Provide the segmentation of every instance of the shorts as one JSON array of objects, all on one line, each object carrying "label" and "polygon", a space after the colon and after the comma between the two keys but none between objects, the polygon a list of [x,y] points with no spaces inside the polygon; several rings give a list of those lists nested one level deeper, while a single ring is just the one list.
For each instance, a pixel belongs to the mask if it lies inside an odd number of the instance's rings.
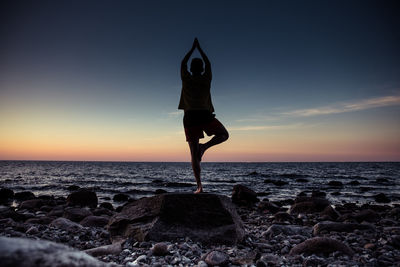
[{"label": "shorts", "polygon": [[197,141],[204,137],[203,130],[209,136],[214,135],[221,132],[226,131],[222,123],[218,121],[215,117],[215,115],[208,111],[202,110],[192,110],[190,111],[186,111],[183,119],[184,129],[185,129],[186,141],[190,142],[193,141]]}]

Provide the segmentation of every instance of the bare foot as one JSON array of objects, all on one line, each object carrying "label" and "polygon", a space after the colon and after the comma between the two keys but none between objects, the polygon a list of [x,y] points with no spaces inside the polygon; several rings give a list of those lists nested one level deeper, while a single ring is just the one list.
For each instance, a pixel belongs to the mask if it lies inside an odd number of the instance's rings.
[{"label": "bare foot", "polygon": [[201,187],[197,189],[194,193],[195,194],[203,193],[203,188]]},{"label": "bare foot", "polygon": [[202,157],[206,149],[205,148],[205,144],[199,144],[199,153],[198,151],[199,155],[199,159],[200,163],[202,161]]}]

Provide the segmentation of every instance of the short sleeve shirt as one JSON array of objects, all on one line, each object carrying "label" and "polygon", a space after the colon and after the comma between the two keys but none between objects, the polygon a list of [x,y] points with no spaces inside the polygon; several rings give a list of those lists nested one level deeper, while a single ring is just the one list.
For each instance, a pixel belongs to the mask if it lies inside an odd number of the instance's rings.
[{"label": "short sleeve shirt", "polygon": [[188,71],[184,71],[181,76],[182,78],[182,88],[180,100],[179,104],[178,109],[189,110],[207,110],[214,113],[214,108],[212,103],[210,90],[211,84],[211,77],[206,74],[195,76],[191,75]]}]

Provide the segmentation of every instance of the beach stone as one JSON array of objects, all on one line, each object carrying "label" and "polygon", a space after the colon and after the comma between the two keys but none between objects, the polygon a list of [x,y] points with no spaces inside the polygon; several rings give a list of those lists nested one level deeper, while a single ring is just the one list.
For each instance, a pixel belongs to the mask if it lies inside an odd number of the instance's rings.
[{"label": "beach stone", "polygon": [[25,222],[25,223],[30,224],[37,224],[46,225],[51,223],[55,218],[56,217],[40,216],[42,217],[38,217],[27,219]]},{"label": "beach stone", "polygon": [[373,225],[367,224],[350,223],[330,222],[320,222],[313,226],[313,235],[317,235],[322,231],[333,232],[331,231],[340,232],[353,232],[354,230],[369,231],[375,231],[375,227]]},{"label": "beach stone", "polygon": [[366,249],[370,249],[371,250],[375,248],[376,246],[376,245],[372,243],[368,243],[364,245],[365,250]]},{"label": "beach stone", "polygon": [[107,216],[105,217],[111,216],[115,214],[114,212],[108,209],[101,207],[97,207],[99,208],[91,209],[91,213],[92,211],[93,215],[100,216]]},{"label": "beach stone", "polygon": [[343,183],[339,181],[329,181],[328,184],[329,186],[334,187],[343,187]]},{"label": "beach stone", "polygon": [[26,200],[22,202],[21,203],[19,206],[20,209],[30,209],[28,210],[36,209],[40,208],[44,203],[42,199],[29,199],[31,200]]},{"label": "beach stone", "polygon": [[281,180],[265,179],[264,182],[265,183],[269,184],[270,183],[274,184],[276,186],[283,186],[288,184],[288,182]]},{"label": "beach stone", "polygon": [[72,232],[78,231],[84,228],[83,227],[83,226],[77,223],[71,221],[65,218],[64,218],[61,217],[54,220],[50,223],[50,227],[51,226],[64,230]]},{"label": "beach stone", "polygon": [[121,241],[113,243],[109,245],[106,245],[98,247],[85,250],[86,253],[92,256],[96,257],[104,255],[108,255],[112,254],[113,255],[117,255],[121,253],[123,249],[122,246],[122,242],[123,244],[124,240],[121,240]]},{"label": "beach stone", "polygon": [[374,198],[376,202],[381,203],[390,203],[391,201],[384,193],[380,193],[376,195],[375,194]]},{"label": "beach stone", "polygon": [[10,218],[17,222],[24,221],[29,218],[25,215],[15,211],[14,208],[10,207],[2,206],[0,208],[0,219],[3,219]]},{"label": "beach stone", "polygon": [[26,232],[26,234],[34,235],[38,233],[39,233],[39,231],[37,227],[35,226],[31,226]]},{"label": "beach stone", "polygon": [[258,210],[265,212],[269,212],[274,213],[278,212],[280,209],[280,207],[269,201],[261,201],[257,206]]},{"label": "beach stone", "polygon": [[151,251],[154,256],[163,256],[168,254],[169,252],[167,243],[161,242],[160,243],[156,243],[152,248]]},{"label": "beach stone", "polygon": [[6,203],[8,200],[13,198],[14,196],[14,191],[10,189],[6,188],[1,188],[0,191],[0,203]]},{"label": "beach stone", "polygon": [[109,221],[109,218],[104,216],[96,216],[90,215],[86,217],[79,223],[82,225],[88,227],[103,227],[107,225]]},{"label": "beach stone", "polygon": [[390,244],[394,247],[398,249],[400,249],[400,235],[395,235],[391,236],[390,240]]},{"label": "beach stone", "polygon": [[262,237],[263,236],[270,239],[276,236],[281,234],[285,236],[298,235],[309,237],[311,237],[312,229],[311,227],[303,226],[292,225],[288,225],[272,224],[266,231],[262,233]]},{"label": "beach stone", "polygon": [[354,214],[353,216],[359,223],[364,221],[369,222],[377,222],[375,221],[379,220],[379,214],[376,212],[370,209],[364,209],[366,210],[362,210]]},{"label": "beach stone", "polygon": [[324,198],[326,197],[326,193],[318,190],[313,190],[311,194],[311,197],[314,198]]},{"label": "beach stone", "polygon": [[0,237],[0,261],[2,266],[41,267],[66,267],[64,266],[76,267],[80,266],[95,267],[111,266],[110,264],[104,263],[90,256],[85,253],[64,245],[44,240],[35,240],[24,238],[16,238]]},{"label": "beach stone", "polygon": [[332,219],[330,220],[335,220],[339,218],[340,214],[330,205],[329,205],[319,214],[323,216],[328,216],[328,218]]},{"label": "beach stone", "polygon": [[160,194],[167,193],[167,191],[163,189],[156,189],[155,192],[155,194]]},{"label": "beach stone", "polygon": [[96,207],[98,203],[98,199],[96,193],[92,191],[84,189],[81,189],[81,190],[73,192],[67,196],[67,205],[72,206],[81,206]]},{"label": "beach stone", "polygon": [[293,247],[290,251],[289,255],[303,254],[307,255],[316,254],[322,254],[326,255],[336,251],[339,251],[350,256],[352,256],[354,253],[352,249],[342,242],[331,238],[325,237],[314,237],[303,242]]},{"label": "beach stone", "polygon": [[303,265],[305,267],[315,267],[326,266],[327,264],[325,259],[320,257],[318,257],[314,255],[313,255],[311,256],[310,256],[305,259],[304,258]]},{"label": "beach stone", "polygon": [[257,263],[256,267],[278,266],[282,263],[282,259],[278,255],[270,254],[265,254],[261,256],[261,257]]},{"label": "beach stone", "polygon": [[64,212],[64,206],[57,206],[53,208],[48,214],[48,216],[52,216],[59,217],[63,216]]},{"label": "beach stone", "polygon": [[70,191],[76,191],[80,189],[80,187],[76,185],[71,185],[67,187],[67,190]]},{"label": "beach stone", "polygon": [[93,215],[91,211],[89,209],[85,208],[66,208],[64,211],[63,217],[75,222],[79,222],[83,220],[84,218],[88,216]]},{"label": "beach stone", "polygon": [[25,200],[34,199],[35,197],[35,196],[32,192],[28,191],[21,191],[23,192],[18,192],[14,194],[14,199],[22,201]]},{"label": "beach stone", "polygon": [[255,203],[259,201],[257,197],[257,193],[251,189],[243,185],[239,184],[233,187],[232,198],[232,202],[239,205],[250,205]]},{"label": "beach stone", "polygon": [[361,184],[359,181],[355,180],[351,181],[347,184],[349,185],[356,186]]},{"label": "beach stone", "polygon": [[100,207],[105,208],[112,211],[114,210],[114,208],[112,204],[108,202],[104,202],[100,204]]},{"label": "beach stone", "polygon": [[129,196],[127,194],[119,193],[115,195],[114,194],[113,200],[119,202],[124,202],[129,200]]},{"label": "beach stone", "polygon": [[280,222],[286,222],[284,221],[292,222],[296,219],[295,218],[286,212],[277,212],[274,216],[274,221],[275,223]]},{"label": "beach stone", "polygon": [[307,213],[312,213],[319,212],[323,211],[326,207],[330,205],[330,203],[327,199],[323,198],[315,197],[297,197],[294,204],[290,207],[289,212],[290,214]]},{"label": "beach stone", "polygon": [[228,264],[229,260],[229,259],[228,255],[221,251],[210,251],[206,256],[204,260],[208,265],[213,266],[223,266]]},{"label": "beach stone", "polygon": [[123,207],[121,212],[111,217],[108,227],[112,240],[131,237],[139,241],[169,241],[187,237],[194,241],[210,244],[234,244],[241,241],[244,236],[244,226],[229,198],[221,195],[211,194],[173,193],[169,193],[140,199]]}]

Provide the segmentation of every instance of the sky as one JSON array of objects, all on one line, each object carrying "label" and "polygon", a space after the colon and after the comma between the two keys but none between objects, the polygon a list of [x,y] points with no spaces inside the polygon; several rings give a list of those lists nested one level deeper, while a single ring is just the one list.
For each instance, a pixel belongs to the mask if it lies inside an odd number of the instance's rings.
[{"label": "sky", "polygon": [[400,30],[399,4],[394,1],[155,1],[29,1],[8,0],[0,2],[0,160],[191,161],[182,125],[183,112],[177,109],[181,90],[180,64],[196,36],[211,62],[213,75],[211,90],[216,115],[231,134],[228,141],[207,151],[202,160],[223,162],[306,161],[400,161]]}]

